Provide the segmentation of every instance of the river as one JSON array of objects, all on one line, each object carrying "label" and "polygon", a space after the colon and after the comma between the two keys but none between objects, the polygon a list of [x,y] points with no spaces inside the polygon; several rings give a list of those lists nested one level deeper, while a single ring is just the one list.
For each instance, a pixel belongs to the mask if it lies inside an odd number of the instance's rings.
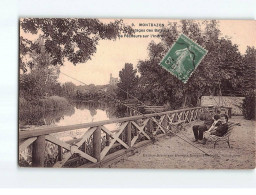
[{"label": "river", "polygon": [[[32,110],[24,112],[20,112],[19,117],[19,123],[20,129],[26,130],[27,129],[33,129],[50,126],[64,126],[85,123],[100,121],[118,118],[128,116],[127,109],[119,105],[107,104],[95,102],[72,102],[70,108],[63,110],[50,110],[48,111]],[[77,130],[69,131],[55,134],[53,135],[64,141],[73,139],[77,139],[81,137],[87,129],[81,129]],[[107,128],[111,131],[116,130],[120,125],[116,123],[105,125],[106,129]]]}]

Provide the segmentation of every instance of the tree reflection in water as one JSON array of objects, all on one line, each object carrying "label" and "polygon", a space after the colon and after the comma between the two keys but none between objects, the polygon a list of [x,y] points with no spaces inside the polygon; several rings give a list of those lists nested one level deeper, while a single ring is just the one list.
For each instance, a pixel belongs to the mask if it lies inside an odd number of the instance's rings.
[{"label": "tree reflection in water", "polygon": [[42,126],[43,125],[50,125],[55,123],[58,122],[64,118],[64,116],[70,116],[74,114],[75,110],[73,106],[71,106],[67,109],[59,110],[47,110],[49,111],[41,110],[36,110],[20,111],[19,114],[19,123],[20,127],[28,125]]},{"label": "tree reflection in water", "polygon": [[[96,114],[97,116],[97,110],[100,110],[105,112],[108,119],[111,119],[125,117],[130,116],[129,110],[124,106],[117,103],[110,103],[90,102],[71,102],[71,106],[67,109],[61,110],[51,110],[47,111],[43,110],[34,110],[24,111],[20,110],[19,113],[19,124],[20,128],[22,128],[26,126],[32,126],[30,125],[38,126],[49,125],[53,125],[60,122],[61,121],[65,120],[65,116],[69,116],[70,117],[74,116],[76,109],[80,110],[84,110],[87,114],[88,110],[90,114],[89,118],[93,119]],[[86,122],[88,121],[83,121]]]}]

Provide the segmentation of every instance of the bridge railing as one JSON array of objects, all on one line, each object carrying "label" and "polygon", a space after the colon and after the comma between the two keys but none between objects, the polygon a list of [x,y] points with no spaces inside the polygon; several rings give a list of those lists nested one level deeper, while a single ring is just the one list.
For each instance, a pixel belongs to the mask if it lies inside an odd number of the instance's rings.
[{"label": "bridge railing", "polygon": [[[203,107],[193,107],[195,108],[190,108],[143,115],[135,116],[103,121],[65,126],[41,128],[23,131],[19,131],[19,153],[30,147],[32,158],[32,162],[31,166],[36,167],[43,167],[47,166],[58,167],[68,167],[79,166],[83,164],[95,164],[103,161],[110,155],[121,150],[128,150],[135,147],[138,144],[143,141],[153,139],[153,137],[163,135],[176,124],[183,122],[187,123],[199,119],[200,114],[205,111]],[[55,133],[65,132],[79,129],[85,129],[85,133],[78,139],[67,142],[57,138]],[[50,143],[51,144],[55,155],[51,160],[51,162],[47,161],[47,154],[46,150]],[[118,129],[112,131],[105,127],[109,124],[118,124]]]}]

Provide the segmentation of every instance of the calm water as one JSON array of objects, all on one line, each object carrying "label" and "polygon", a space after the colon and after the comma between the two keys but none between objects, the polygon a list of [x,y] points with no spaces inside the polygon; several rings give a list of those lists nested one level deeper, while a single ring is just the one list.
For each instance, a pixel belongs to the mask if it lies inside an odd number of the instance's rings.
[{"label": "calm water", "polygon": [[[100,121],[118,118],[122,117],[129,116],[126,108],[119,105],[97,103],[93,102],[87,103],[89,102],[72,102],[72,107],[71,105],[69,109],[56,111],[55,110],[45,111],[41,111],[37,110],[33,111],[21,112],[20,113],[19,121],[20,129],[29,128],[35,128],[45,126],[43,127],[50,126],[64,126],[85,123]],[[57,137],[63,140],[68,140],[81,137],[85,131],[89,129],[81,129],[77,130],[60,133],[54,134]],[[112,131],[117,129],[120,125],[118,123],[110,124],[104,126]]]}]

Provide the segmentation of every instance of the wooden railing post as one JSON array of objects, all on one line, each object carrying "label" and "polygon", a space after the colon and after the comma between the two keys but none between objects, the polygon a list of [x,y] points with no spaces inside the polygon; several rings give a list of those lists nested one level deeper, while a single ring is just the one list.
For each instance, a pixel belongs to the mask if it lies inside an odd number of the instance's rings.
[{"label": "wooden railing post", "polygon": [[87,150],[87,143],[85,141],[83,144],[83,152],[87,153],[86,150],[87,152],[86,148]]},{"label": "wooden railing post", "polygon": [[99,125],[95,131],[94,130],[93,137],[93,150],[94,156],[97,160],[98,162],[100,161],[101,145],[101,128]]},{"label": "wooden railing post", "polygon": [[152,133],[154,129],[153,125],[153,121],[150,117],[149,124],[149,132]]},{"label": "wooden railing post", "polygon": [[187,121],[185,121],[189,123],[190,122],[191,112],[192,111],[187,111]]},{"label": "wooden railing post", "polygon": [[167,115],[165,115],[162,123],[164,128],[166,129],[164,129],[165,131],[166,134],[167,132],[168,127],[167,129],[168,126]]},{"label": "wooden railing post", "polygon": [[126,140],[129,147],[131,147],[131,122],[129,121],[127,126],[126,129],[126,139],[128,140]]},{"label": "wooden railing post", "polygon": [[197,114],[198,110],[196,108],[194,111],[194,118],[193,116],[194,120],[197,120]]},{"label": "wooden railing post", "polygon": [[63,157],[62,148],[61,146],[58,146],[58,161],[62,161]]},{"label": "wooden railing post", "polygon": [[134,134],[134,136],[137,136],[138,134],[138,129],[133,127],[135,131]]},{"label": "wooden railing post", "polygon": [[39,135],[33,144],[32,155],[32,166],[35,167],[44,167],[45,153],[44,155],[45,151],[45,136],[43,135],[40,136]]},{"label": "wooden railing post", "polygon": [[201,110],[203,109],[199,108],[201,109],[197,109],[197,113],[196,117],[197,115],[196,120],[199,120],[201,115]]},{"label": "wooden railing post", "polygon": [[107,132],[106,134],[106,146],[109,146],[110,144],[110,136]]}]

